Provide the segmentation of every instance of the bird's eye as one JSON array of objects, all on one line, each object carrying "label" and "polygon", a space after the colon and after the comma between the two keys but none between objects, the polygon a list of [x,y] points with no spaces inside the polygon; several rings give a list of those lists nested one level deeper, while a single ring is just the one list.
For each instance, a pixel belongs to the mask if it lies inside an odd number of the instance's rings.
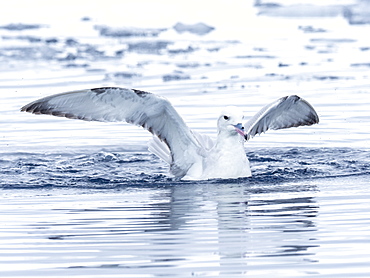
[{"label": "bird's eye", "polygon": [[229,117],[225,115],[224,118],[225,120],[229,120]]}]

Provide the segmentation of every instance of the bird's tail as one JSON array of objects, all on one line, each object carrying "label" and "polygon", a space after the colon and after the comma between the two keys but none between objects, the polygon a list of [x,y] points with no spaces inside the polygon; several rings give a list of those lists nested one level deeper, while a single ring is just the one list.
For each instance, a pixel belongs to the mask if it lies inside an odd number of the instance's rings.
[{"label": "bird's tail", "polygon": [[171,153],[167,145],[157,137],[156,136],[152,136],[154,137],[148,142],[148,150],[164,161],[170,165],[171,165],[172,161],[172,158]]}]

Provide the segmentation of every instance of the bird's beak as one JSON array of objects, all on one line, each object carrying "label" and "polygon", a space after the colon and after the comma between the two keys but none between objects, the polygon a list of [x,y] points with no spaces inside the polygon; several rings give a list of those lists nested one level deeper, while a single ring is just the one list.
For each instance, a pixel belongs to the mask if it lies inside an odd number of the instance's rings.
[{"label": "bird's beak", "polygon": [[233,125],[237,133],[238,132],[244,139],[245,137],[244,128],[241,123],[237,123],[239,124]]}]

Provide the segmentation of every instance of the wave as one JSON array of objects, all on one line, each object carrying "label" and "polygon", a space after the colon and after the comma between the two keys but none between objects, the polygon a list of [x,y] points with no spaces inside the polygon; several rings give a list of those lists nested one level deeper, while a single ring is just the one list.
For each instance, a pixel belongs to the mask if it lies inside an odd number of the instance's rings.
[{"label": "wave", "polygon": [[[56,153],[51,154],[37,153],[11,153],[3,154],[0,161],[1,181],[0,187],[5,189],[58,187],[91,188],[112,188],[130,186],[170,186],[191,183],[187,181],[176,181],[167,174],[167,165],[150,153],[144,152],[140,153],[126,152],[101,152],[94,153]],[[256,185],[265,185],[289,182],[297,182],[320,178],[331,178],[349,176],[370,175],[370,156],[368,150],[344,148],[280,148],[274,149],[266,148],[246,152],[251,164],[253,177],[233,180],[221,180],[205,181],[201,183],[226,183],[235,182]]]}]

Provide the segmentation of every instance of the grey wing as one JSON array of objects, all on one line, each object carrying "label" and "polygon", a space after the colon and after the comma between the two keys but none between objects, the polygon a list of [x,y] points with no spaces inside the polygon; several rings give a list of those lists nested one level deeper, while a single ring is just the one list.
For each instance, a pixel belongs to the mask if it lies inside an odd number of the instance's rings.
[{"label": "grey wing", "polygon": [[256,135],[266,131],[270,129],[274,130],[315,124],[319,122],[319,118],[315,110],[308,102],[296,95],[290,95],[282,98],[264,107],[244,125],[246,134],[245,138],[248,140]]},{"label": "grey wing", "polygon": [[30,103],[21,108],[20,110],[36,114],[45,114],[75,119],[90,121],[117,122],[122,121],[141,126],[146,129],[166,143],[171,150],[172,160],[171,168],[174,175],[180,177],[185,175],[190,166],[194,163],[201,148],[191,131],[169,101],[162,97],[146,92],[135,90],[113,87],[108,87],[104,88],[100,88],[75,91],[49,96]]}]

